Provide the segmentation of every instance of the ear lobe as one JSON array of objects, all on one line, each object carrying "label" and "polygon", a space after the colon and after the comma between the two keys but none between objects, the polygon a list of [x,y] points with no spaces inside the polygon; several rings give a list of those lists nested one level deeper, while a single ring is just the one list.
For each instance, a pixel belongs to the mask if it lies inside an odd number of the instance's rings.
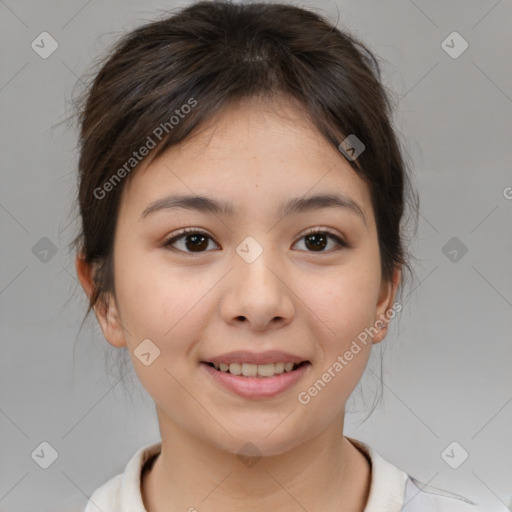
[{"label": "ear lobe", "polygon": [[[124,332],[114,298],[110,294],[105,297],[100,297],[98,301],[93,307],[98,322],[107,341],[112,345],[119,348],[126,346]],[[78,278],[89,300],[91,298],[94,288],[94,270],[93,266],[86,262],[82,254],[78,254],[75,260],[75,264]]]},{"label": "ear lobe", "polygon": [[389,317],[386,313],[391,309],[393,309],[394,300],[401,280],[401,270],[395,268],[391,282],[385,281],[382,282],[377,305],[376,314],[375,327],[379,330],[373,338],[372,343],[375,344],[383,340],[387,333],[389,322]]},{"label": "ear lobe", "polygon": [[127,347],[124,331],[114,299],[109,293],[108,297],[100,299],[100,304],[94,307],[95,313],[104,335],[107,341],[113,346],[118,348]]}]

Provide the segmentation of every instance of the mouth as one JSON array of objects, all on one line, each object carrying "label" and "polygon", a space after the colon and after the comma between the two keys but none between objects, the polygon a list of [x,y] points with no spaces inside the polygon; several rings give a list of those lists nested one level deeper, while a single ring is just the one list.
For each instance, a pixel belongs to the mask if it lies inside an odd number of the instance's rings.
[{"label": "mouth", "polygon": [[271,378],[279,375],[291,373],[296,371],[304,366],[311,364],[309,361],[303,361],[299,363],[290,362],[282,362],[263,364],[239,363],[217,363],[206,361],[201,362],[207,365],[219,372],[240,377],[256,378],[263,379]]},{"label": "mouth", "polygon": [[268,399],[292,389],[302,380],[306,379],[309,374],[309,369],[313,364],[309,361],[291,362],[293,361],[262,364],[258,364],[243,362],[228,363],[224,362],[202,361],[199,365],[214,385],[246,399]]}]

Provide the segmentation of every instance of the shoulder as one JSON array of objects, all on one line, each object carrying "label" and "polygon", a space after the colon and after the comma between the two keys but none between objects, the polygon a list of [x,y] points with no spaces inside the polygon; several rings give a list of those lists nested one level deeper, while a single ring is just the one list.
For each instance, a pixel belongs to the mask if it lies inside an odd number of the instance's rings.
[{"label": "shoulder", "polygon": [[119,474],[109,480],[100,487],[96,489],[90,497],[85,509],[84,512],[94,512],[103,511],[107,512],[111,510],[119,510],[121,485],[123,474]]},{"label": "shoulder", "polygon": [[423,512],[427,511],[450,512],[485,512],[481,506],[462,496],[448,491],[423,484],[412,476],[408,475],[406,482],[404,497],[404,509],[408,512]]},{"label": "shoulder", "polygon": [[141,492],[141,473],[146,461],[161,451],[161,442],[157,442],[149,445],[144,446],[137,451],[128,462],[123,472],[113,477],[100,487],[96,489],[90,497],[84,512],[145,512]]},{"label": "shoulder", "polygon": [[355,446],[367,457],[371,465],[371,478],[369,496],[364,512],[380,512],[384,511],[405,512],[491,512],[488,508],[484,509],[481,505],[477,504],[462,496],[437,488],[426,485],[422,483],[383,458],[378,452],[369,445],[361,441],[345,436]]}]

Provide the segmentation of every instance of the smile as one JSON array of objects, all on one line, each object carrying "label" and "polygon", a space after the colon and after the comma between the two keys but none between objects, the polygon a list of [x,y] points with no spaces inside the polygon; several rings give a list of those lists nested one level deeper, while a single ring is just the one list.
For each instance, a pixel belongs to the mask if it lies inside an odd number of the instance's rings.
[{"label": "smile", "polygon": [[267,378],[282,374],[291,372],[297,369],[299,365],[306,364],[305,360],[304,362],[298,364],[293,362],[281,362],[258,365],[259,364],[243,363],[206,363],[208,364],[216,369],[216,370],[238,376]]},{"label": "smile", "polygon": [[[292,388],[308,373],[312,365],[308,360],[300,363],[282,362],[259,365],[248,363],[223,363],[201,362],[200,366],[207,374],[214,386],[244,398],[257,399],[272,397]],[[234,372],[240,372],[239,374],[231,373],[232,367]]]}]

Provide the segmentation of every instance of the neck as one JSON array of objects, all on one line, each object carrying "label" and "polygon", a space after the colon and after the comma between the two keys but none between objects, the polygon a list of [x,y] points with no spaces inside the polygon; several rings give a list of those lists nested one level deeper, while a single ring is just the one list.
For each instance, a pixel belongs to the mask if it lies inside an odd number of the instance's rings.
[{"label": "neck", "polygon": [[339,418],[319,435],[284,453],[278,455],[247,459],[221,449],[194,436],[159,413],[160,428],[162,436],[162,450],[152,467],[143,475],[141,487],[143,499],[147,512],[171,512],[179,510],[224,511],[250,512],[270,509],[285,510],[301,508],[310,512],[339,512],[342,503],[344,512],[363,512],[369,495],[371,467],[366,457],[343,436],[343,417]]}]

